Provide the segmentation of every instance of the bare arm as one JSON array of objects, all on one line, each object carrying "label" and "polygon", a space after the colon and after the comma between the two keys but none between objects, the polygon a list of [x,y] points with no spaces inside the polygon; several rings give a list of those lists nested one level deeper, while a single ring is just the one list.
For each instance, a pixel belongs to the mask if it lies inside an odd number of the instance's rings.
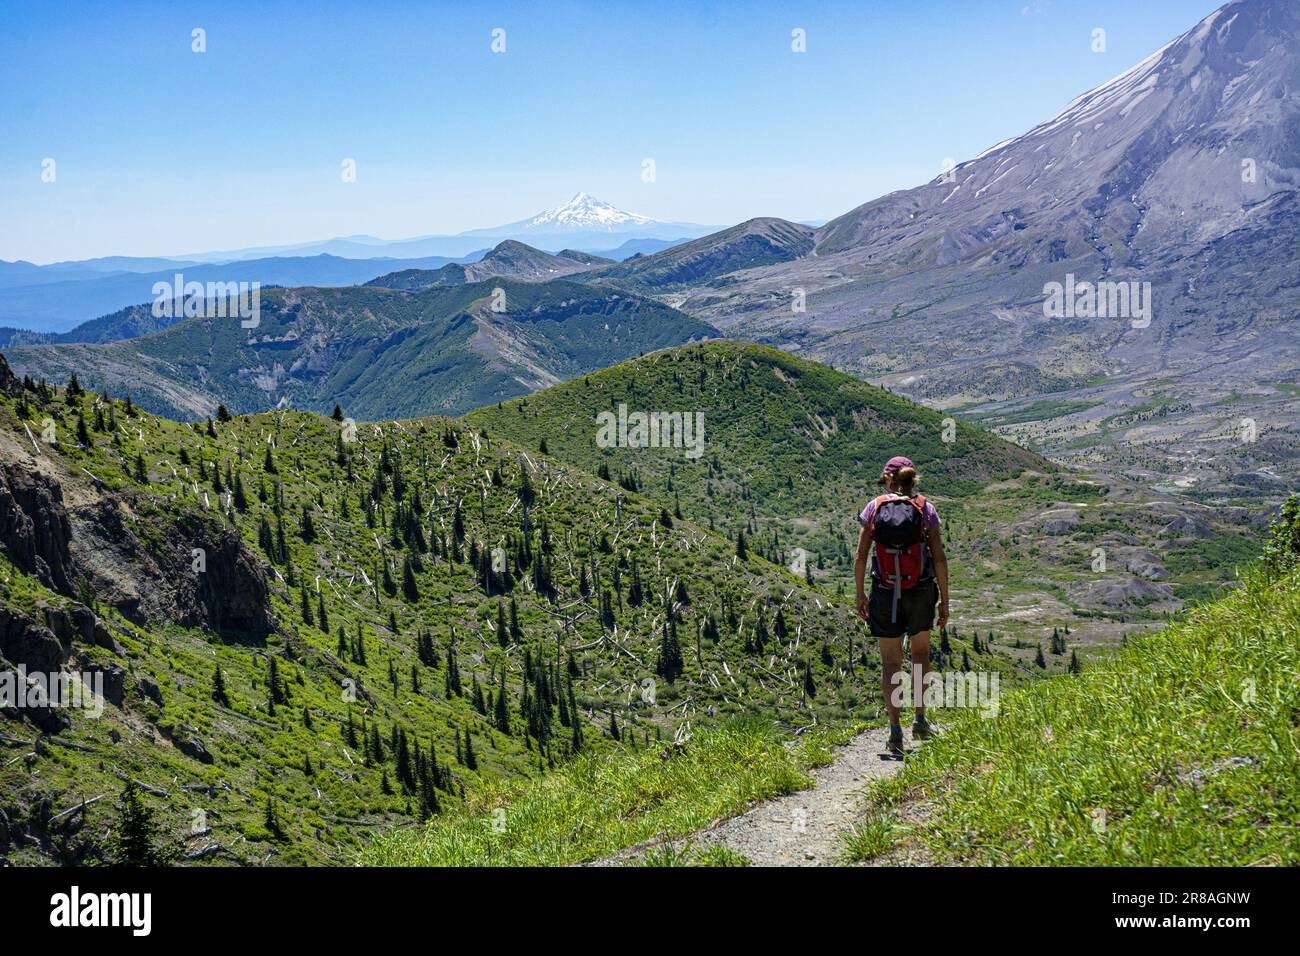
[{"label": "bare arm", "polygon": [[948,564],[939,527],[932,527],[928,533],[928,543],[933,563],[935,576],[939,591],[939,608],[937,626],[942,629],[948,624],[949,615]]},{"label": "bare arm", "polygon": [[859,616],[865,620],[867,616],[867,600],[865,588],[865,578],[873,536],[873,532],[870,526],[862,525],[856,552],[854,566],[856,589],[856,605]]}]

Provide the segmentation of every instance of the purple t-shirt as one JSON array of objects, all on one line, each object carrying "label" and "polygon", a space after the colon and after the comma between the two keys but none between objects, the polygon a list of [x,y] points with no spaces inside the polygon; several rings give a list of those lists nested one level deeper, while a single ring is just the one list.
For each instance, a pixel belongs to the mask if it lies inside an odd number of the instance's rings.
[{"label": "purple t-shirt", "polygon": [[[936,510],[930,501],[926,500],[923,510],[924,519],[927,532],[939,528],[941,520]],[[859,516],[860,523],[868,527],[872,525],[877,507],[875,498],[873,498],[862,511]]]}]

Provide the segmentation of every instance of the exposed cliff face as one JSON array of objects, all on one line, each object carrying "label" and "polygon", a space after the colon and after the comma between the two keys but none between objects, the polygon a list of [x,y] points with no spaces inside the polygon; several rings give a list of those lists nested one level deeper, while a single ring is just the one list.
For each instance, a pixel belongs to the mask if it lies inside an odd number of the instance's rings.
[{"label": "exposed cliff face", "polygon": [[[99,600],[140,623],[165,620],[213,631],[263,636],[271,629],[266,579],[260,565],[234,531],[196,512],[149,514],[147,519],[134,519],[131,499],[108,494],[70,511],[66,506],[59,480],[17,463],[0,467],[0,546],[15,564],[61,595],[74,596],[84,576]],[[151,541],[146,545],[136,532],[140,522],[150,521]]]},{"label": "exposed cliff face", "polygon": [[73,517],[78,554],[100,598],[139,623],[162,620],[218,632],[234,632],[258,638],[271,630],[266,579],[259,563],[233,531],[196,513],[186,512],[172,518],[149,543],[139,540],[129,503],[106,497],[93,507],[79,510]]},{"label": "exposed cliff face", "polygon": [[[21,665],[31,674],[49,675],[60,671],[67,659],[66,649],[53,632],[26,615],[13,609],[0,606],[0,660],[16,667]],[[46,733],[56,733],[68,725],[69,719],[63,711],[47,706],[34,706],[29,703],[20,710],[33,724]],[[0,708],[11,710],[16,716],[19,712],[14,701],[0,696]]]},{"label": "exposed cliff face", "polygon": [[19,385],[18,379],[14,376],[4,356],[0,353],[0,393],[9,394]]},{"label": "exposed cliff face", "polygon": [[64,594],[71,594],[72,582],[76,580],[70,548],[72,532],[60,484],[48,476],[17,464],[0,465],[0,545],[19,568],[35,576],[47,587]]},{"label": "exposed cliff face", "polygon": [[[208,629],[224,633],[235,632],[262,637],[271,629],[267,580],[260,564],[235,531],[200,521],[191,514],[178,523],[177,529],[205,553],[206,570],[196,575],[196,588],[182,592],[183,597],[194,597],[196,616]],[[184,566],[192,573],[192,551],[181,555]]]}]

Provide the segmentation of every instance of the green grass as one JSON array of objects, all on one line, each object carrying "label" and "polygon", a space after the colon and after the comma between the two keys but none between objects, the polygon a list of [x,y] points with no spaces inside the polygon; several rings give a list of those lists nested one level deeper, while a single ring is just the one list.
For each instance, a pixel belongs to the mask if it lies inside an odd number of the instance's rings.
[{"label": "green grass", "polygon": [[[1006,865],[1293,865],[1299,864],[1300,771],[1300,576],[1295,571],[1275,579],[1255,571],[1230,595],[1189,612],[1184,621],[1154,635],[1133,640],[1121,652],[1075,676],[1061,676],[1006,692],[996,719],[981,719],[976,711],[951,714],[947,729],[875,795],[877,808],[920,799],[934,810],[915,842],[937,862]],[[880,825],[873,822],[849,846],[877,845]]]},{"label": "green grass", "polygon": [[897,825],[889,815],[877,812],[860,821],[844,835],[841,862],[848,864],[868,861],[882,854],[897,843]]},{"label": "green grass", "polygon": [[994,411],[982,413],[969,413],[963,417],[983,427],[996,427],[1057,419],[1097,407],[1104,403],[1081,400],[1045,400],[1033,402],[1020,408],[1002,411]]},{"label": "green grass", "polygon": [[[806,750],[783,744],[770,722],[741,718],[700,734],[665,757],[656,749],[629,755],[587,755],[536,781],[521,785],[505,785],[479,802],[477,810],[441,817],[419,832],[397,831],[382,835],[361,857],[362,864],[388,866],[528,866],[561,865],[597,859],[657,837],[683,836],[719,817],[733,815],[755,800],[796,791],[812,785],[806,770],[823,754],[823,741]],[[659,849],[646,860],[652,865],[680,865],[683,852]],[[707,850],[701,855],[716,866],[722,857]]]},{"label": "green grass", "polygon": [[697,849],[689,843],[681,849],[668,845],[651,850],[636,860],[636,865],[648,867],[743,867],[751,865],[751,861],[743,855],[724,846],[712,845]]}]

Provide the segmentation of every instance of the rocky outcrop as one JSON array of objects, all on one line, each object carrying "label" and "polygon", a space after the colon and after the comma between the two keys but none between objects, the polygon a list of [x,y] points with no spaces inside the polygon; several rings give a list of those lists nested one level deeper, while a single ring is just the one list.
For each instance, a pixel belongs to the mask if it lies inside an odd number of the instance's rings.
[{"label": "rocky outcrop", "polygon": [[107,624],[84,605],[73,603],[66,606],[39,606],[38,610],[43,617],[47,626],[69,650],[75,639],[104,648],[119,656],[124,655],[124,650],[112,633]]},{"label": "rocky outcrop", "polygon": [[1055,509],[1041,516],[1041,530],[1048,534],[1064,534],[1072,532],[1081,521],[1079,511],[1072,509]]},{"label": "rocky outcrop", "polygon": [[1169,585],[1150,582],[1141,578],[1112,575],[1095,581],[1071,585],[1068,589],[1069,598],[1079,606],[1112,609],[1139,608],[1154,604],[1163,604],[1173,601],[1173,590]]},{"label": "rocky outcrop", "polygon": [[1214,531],[1204,522],[1196,518],[1186,515],[1180,515],[1161,528],[1160,533],[1161,537],[1178,539],[1195,538],[1205,539],[1214,537]]},{"label": "rocky outcrop", "polygon": [[[67,659],[66,649],[52,631],[16,609],[0,606],[0,656],[3,660],[0,669],[10,672],[10,689],[17,695],[16,680],[19,665],[26,670],[30,688],[34,679],[43,678],[46,683],[62,669]],[[45,733],[57,733],[70,723],[67,714],[49,706],[32,704],[33,698],[25,698],[24,706],[18,707],[17,697],[9,700],[7,694],[0,696],[0,709],[15,717],[24,716]]]},{"label": "rocky outcrop", "polygon": [[7,394],[13,394],[21,384],[10,368],[4,355],[0,353],[0,393]]},{"label": "rocky outcrop", "polygon": [[215,760],[200,738],[193,734],[184,734],[177,737],[174,741],[174,746],[185,755],[205,764],[212,764]]},{"label": "rocky outcrop", "polygon": [[1227,480],[1229,484],[1257,492],[1275,491],[1285,487],[1286,480],[1269,471],[1261,470],[1242,472],[1230,475]]},{"label": "rocky outcrop", "polygon": [[38,606],[38,611],[43,615],[46,625],[66,647],[70,648],[74,640],[78,639],[88,642],[93,642],[97,620],[91,610],[82,605],[73,603],[66,606]]},{"label": "rocky outcrop", "polygon": [[[202,522],[195,516],[187,516],[176,528],[190,547],[184,550],[182,561],[194,584],[193,596],[204,625],[217,632],[235,632],[264,637],[272,627],[268,612],[269,598],[267,581],[261,565],[234,530]],[[193,570],[194,548],[202,549],[204,569],[198,573]]]},{"label": "rocky outcrop", "polygon": [[74,515],[77,555],[92,576],[99,599],[114,606],[127,616],[142,624],[151,620],[164,620],[218,632],[263,637],[272,629],[268,609],[268,587],[263,569],[235,531],[194,511],[166,516],[166,525],[151,528],[153,540],[148,546],[137,537],[127,511],[116,500],[108,498]]},{"label": "rocky outcrop", "polygon": [[14,464],[0,465],[0,547],[19,568],[35,576],[47,587],[64,594],[71,594],[72,582],[76,579],[71,549],[72,529],[60,486],[56,480],[37,471]]},{"label": "rocky outcrop", "polygon": [[[65,506],[62,488],[55,478],[20,464],[0,465],[0,547],[16,565],[56,592],[73,597],[83,577],[88,578],[97,599],[142,625],[151,621],[169,621],[190,627],[262,637],[271,630],[267,580],[260,564],[235,531],[214,518],[196,511],[162,511],[153,502],[108,494],[71,511]],[[87,608],[75,604],[68,608],[46,610],[48,624],[65,642],[75,637],[121,654],[121,649],[106,627]],[[148,523],[150,543],[142,542],[135,529]]]},{"label": "rocky outcrop", "polygon": [[1159,556],[1146,549],[1139,548],[1119,553],[1116,557],[1130,573],[1150,581],[1159,581],[1168,579],[1170,575]]},{"label": "rocky outcrop", "polygon": [[124,705],[127,673],[126,669],[121,664],[113,664],[103,665],[92,662],[86,665],[86,671],[99,675],[102,682],[102,693],[105,700],[120,708]]},{"label": "rocky outcrop", "polygon": [[0,606],[0,654],[12,665],[26,665],[28,670],[50,673],[60,670],[67,661],[67,651],[53,632],[16,609]]},{"label": "rocky outcrop", "polygon": [[140,678],[136,683],[136,688],[142,696],[157,705],[160,709],[164,707],[164,699],[161,690],[155,682],[148,678]]}]

